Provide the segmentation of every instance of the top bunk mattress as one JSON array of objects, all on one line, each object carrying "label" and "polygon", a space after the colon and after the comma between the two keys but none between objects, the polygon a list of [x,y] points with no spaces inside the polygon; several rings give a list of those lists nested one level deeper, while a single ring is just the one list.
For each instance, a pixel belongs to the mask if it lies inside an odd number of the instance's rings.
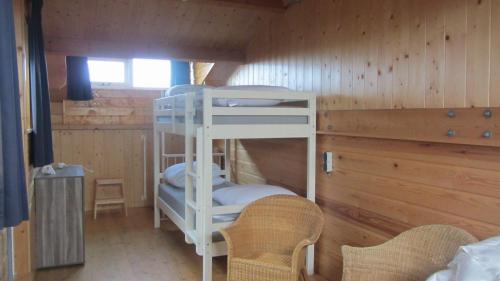
[{"label": "top bunk mattress", "polygon": [[[283,92],[291,92],[289,88],[273,86],[253,85],[227,86],[214,88],[213,87],[198,85],[179,85],[169,88],[168,90],[163,92],[162,97],[176,96],[181,96],[188,93],[196,93],[195,108],[202,108],[203,104],[203,94],[205,89],[235,90],[236,91],[251,91],[260,92],[264,91]],[[292,99],[291,101],[276,99],[253,99],[219,98],[215,98],[213,101],[213,106],[220,107],[260,107],[283,106],[297,106]],[[183,98],[179,97],[179,101],[177,105],[180,107],[184,107]]]},{"label": "top bunk mattress", "polygon": [[[203,123],[203,94],[205,89],[237,90],[240,91],[273,91],[286,92],[291,90],[285,87],[263,86],[230,86],[215,88],[197,85],[179,85],[171,88],[163,93],[163,96],[180,96],[176,101],[176,107],[181,108],[185,106],[184,93],[196,93],[195,104],[195,110],[194,123],[199,124]],[[255,124],[308,124],[308,116],[292,116],[288,115],[284,116],[269,115],[249,116],[245,116],[217,115],[213,117],[213,124],[235,125],[238,124],[248,125]],[[289,100],[267,99],[234,99],[221,98],[213,100],[213,106],[218,107],[305,107],[306,105],[299,103],[293,99]],[[171,116],[158,116],[157,121],[163,123],[172,123]],[[176,122],[184,123],[184,116],[176,117]]]}]

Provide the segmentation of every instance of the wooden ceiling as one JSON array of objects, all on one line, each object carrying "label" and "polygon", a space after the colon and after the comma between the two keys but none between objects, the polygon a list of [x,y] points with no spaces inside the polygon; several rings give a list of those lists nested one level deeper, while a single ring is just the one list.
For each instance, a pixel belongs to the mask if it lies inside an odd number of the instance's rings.
[{"label": "wooden ceiling", "polygon": [[79,0],[45,0],[43,19],[46,51],[75,55],[118,57],[164,57],[203,60],[219,60],[240,61],[244,59],[244,50],[258,28],[275,16],[280,16],[289,1],[274,0]]}]

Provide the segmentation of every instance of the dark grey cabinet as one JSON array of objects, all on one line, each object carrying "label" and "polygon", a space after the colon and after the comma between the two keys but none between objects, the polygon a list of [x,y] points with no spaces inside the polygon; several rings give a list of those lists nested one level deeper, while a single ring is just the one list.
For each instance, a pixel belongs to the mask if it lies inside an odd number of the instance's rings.
[{"label": "dark grey cabinet", "polygon": [[60,169],[56,169],[56,175],[44,175],[40,173],[35,177],[36,238],[36,256],[37,268],[44,268],[68,265],[83,264],[85,259],[84,238],[84,174],[82,166],[72,165]]}]

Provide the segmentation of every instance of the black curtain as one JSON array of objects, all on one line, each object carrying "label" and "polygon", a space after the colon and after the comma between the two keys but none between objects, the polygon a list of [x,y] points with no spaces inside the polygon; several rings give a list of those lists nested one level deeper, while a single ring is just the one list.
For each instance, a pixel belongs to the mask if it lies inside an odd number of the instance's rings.
[{"label": "black curtain", "polygon": [[191,83],[190,74],[190,66],[189,62],[172,60],[171,63],[171,86],[189,84]]},{"label": "black curtain", "polygon": [[22,221],[28,219],[28,210],[27,197],[23,156],[21,116],[20,111],[18,71],[16,58],[17,56],[16,52],[15,33],[12,0],[0,0],[0,229],[17,225]]},{"label": "black curtain", "polygon": [[30,82],[32,107],[32,115],[33,131],[31,135],[31,156],[34,167],[40,167],[49,164],[53,162],[52,135],[50,113],[50,100],[48,86],[48,82],[42,28],[42,12],[43,0],[31,0],[31,11],[28,23],[29,49]]},{"label": "black curtain", "polygon": [[89,76],[89,70],[87,61],[88,61],[86,57],[82,57],[68,56],[66,59],[67,71],[68,99],[73,100],[81,100],[79,101],[92,100],[93,98],[93,94],[91,88],[91,84]]}]

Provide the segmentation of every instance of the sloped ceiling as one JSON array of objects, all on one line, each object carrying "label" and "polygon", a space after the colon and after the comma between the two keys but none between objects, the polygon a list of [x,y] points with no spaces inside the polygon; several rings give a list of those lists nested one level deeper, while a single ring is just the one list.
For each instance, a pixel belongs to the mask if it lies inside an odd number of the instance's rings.
[{"label": "sloped ceiling", "polygon": [[244,61],[244,49],[260,26],[266,23],[274,16],[279,16],[286,6],[279,0],[172,0],[45,0],[43,15],[44,33],[47,51],[76,55],[128,57],[161,57],[208,60]]}]

